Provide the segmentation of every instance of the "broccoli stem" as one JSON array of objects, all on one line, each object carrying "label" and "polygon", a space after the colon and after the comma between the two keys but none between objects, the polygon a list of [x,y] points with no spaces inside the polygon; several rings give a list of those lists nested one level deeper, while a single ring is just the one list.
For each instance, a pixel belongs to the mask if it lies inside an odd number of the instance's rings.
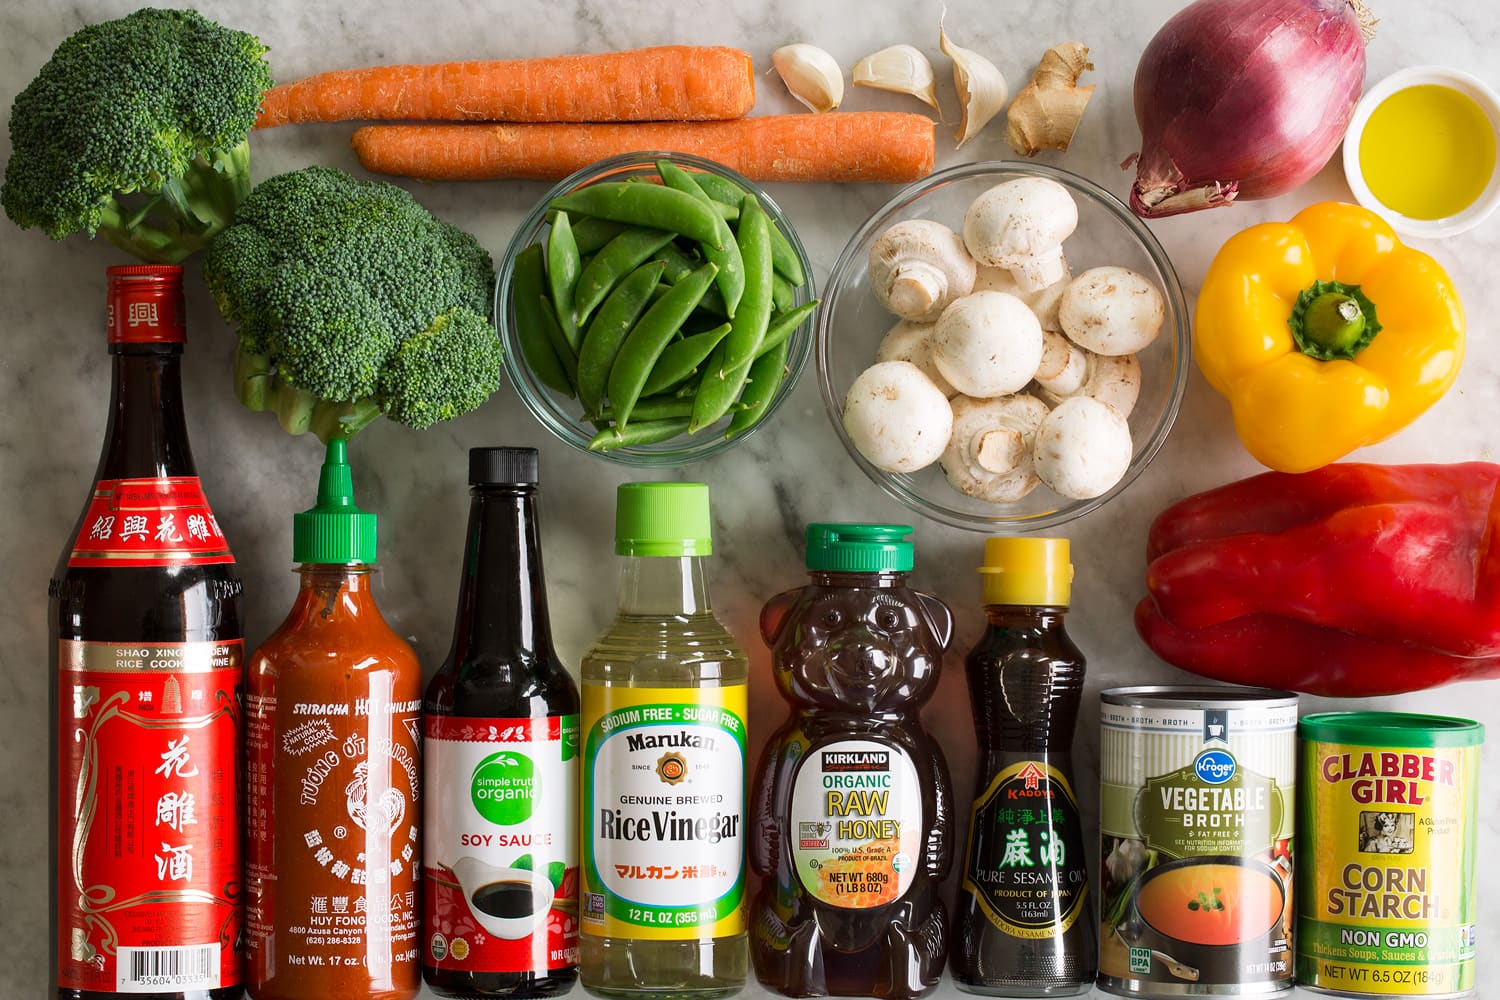
[{"label": "broccoli stem", "polygon": [[268,355],[252,351],[243,337],[239,339],[234,359],[234,377],[236,394],[242,405],[253,411],[265,411],[269,406],[274,387],[271,363]]},{"label": "broccoli stem", "polygon": [[367,397],[351,403],[320,402],[313,414],[309,429],[325,443],[335,437],[349,439],[382,415],[382,411],[373,398]]},{"label": "broccoli stem", "polygon": [[236,209],[250,189],[249,139],[232,148],[195,158],[181,178],[166,181],[157,196],[149,199],[144,207],[128,214],[115,199],[104,207],[99,232],[118,248],[153,263],[177,264],[203,248],[232,222]]},{"label": "broccoli stem", "polygon": [[277,378],[272,402],[278,421],[284,430],[291,434],[299,435],[309,431],[314,411],[321,401],[311,393],[296,387]]}]

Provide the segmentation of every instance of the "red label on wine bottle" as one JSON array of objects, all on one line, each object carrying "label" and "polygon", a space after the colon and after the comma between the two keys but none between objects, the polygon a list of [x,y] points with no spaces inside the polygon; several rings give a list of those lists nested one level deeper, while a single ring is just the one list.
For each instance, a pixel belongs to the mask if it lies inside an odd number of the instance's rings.
[{"label": "red label on wine bottle", "polygon": [[234,558],[213,514],[197,477],[165,477],[98,481],[68,562],[71,567],[142,567],[188,564],[234,563]]},{"label": "red label on wine bottle", "polygon": [[58,700],[58,985],[65,990],[164,994],[232,987],[243,980],[235,943],[239,933],[241,896],[239,804],[236,768],[243,641],[131,644],[61,640]]}]

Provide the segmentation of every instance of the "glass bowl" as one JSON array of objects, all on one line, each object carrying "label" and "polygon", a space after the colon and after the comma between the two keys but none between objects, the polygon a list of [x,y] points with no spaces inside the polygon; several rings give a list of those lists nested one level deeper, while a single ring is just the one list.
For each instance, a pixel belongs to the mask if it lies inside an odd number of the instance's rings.
[{"label": "glass bowl", "polygon": [[[1189,367],[1190,315],[1179,282],[1167,254],[1143,222],[1121,201],[1095,183],[1071,172],[1040,164],[992,161],[954,166],[904,188],[864,224],[849,241],[828,278],[816,335],[816,362],[821,392],[831,421],[850,456],[882,491],[923,516],[957,527],[1000,534],[1050,530],[1102,506],[1129,487],[1159,450],[1169,431],[1185,393]],[[843,425],[842,412],[845,395],[859,373],[875,362],[876,347],[899,318],[884,310],[869,287],[868,262],[871,245],[888,227],[902,220],[929,218],[959,231],[969,202],[996,183],[1027,176],[1053,179],[1068,189],[1078,206],[1079,226],[1063,246],[1074,275],[1094,266],[1117,265],[1131,268],[1152,281],[1163,294],[1166,315],[1158,338],[1139,355],[1142,381],[1139,399],[1128,420],[1135,452],[1126,473],[1112,489],[1097,497],[1081,500],[1062,498],[1042,484],[1020,501],[996,504],[969,496],[951,486],[936,463],[915,473],[895,474],[878,469],[858,452]]]},{"label": "glass bowl", "polygon": [[786,374],[763,419],[733,439],[723,436],[728,418],[691,436],[683,435],[663,443],[626,446],[606,451],[590,451],[588,445],[598,429],[582,418],[582,404],[545,386],[525,364],[517,336],[511,290],[515,256],[529,245],[546,240],[548,205],[555,197],[603,181],[619,181],[634,177],[657,178],[656,161],[666,159],[691,172],[700,171],[718,175],[759,198],[773,224],[785,234],[802,265],[806,280],[795,292],[794,306],[803,305],[814,297],[812,267],[795,230],[780,207],[755,183],[719,163],[687,154],[643,151],[605,159],[573,174],[554,185],[520,223],[505,252],[498,271],[494,314],[505,349],[504,364],[510,379],[526,406],[551,433],[572,447],[610,461],[633,467],[668,467],[684,465],[715,456],[737,445],[770,421],[792,391],[811,353],[815,312],[790,335]]}]

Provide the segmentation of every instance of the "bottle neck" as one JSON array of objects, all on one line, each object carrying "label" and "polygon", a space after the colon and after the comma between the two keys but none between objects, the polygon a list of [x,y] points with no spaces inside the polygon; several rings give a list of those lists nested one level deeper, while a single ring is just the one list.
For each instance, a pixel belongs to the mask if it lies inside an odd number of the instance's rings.
[{"label": "bottle neck", "polygon": [[1002,628],[1047,630],[1064,628],[1068,606],[985,605],[984,610],[988,623],[993,626]]},{"label": "bottle neck", "polygon": [[679,616],[711,613],[702,557],[626,557],[622,573],[618,608],[622,615],[649,616]]},{"label": "bottle neck", "polygon": [[809,570],[809,575],[812,585],[826,587],[867,588],[894,588],[907,586],[909,574],[905,572],[887,571],[865,572],[846,572],[819,570]]},{"label": "bottle neck", "polygon": [[181,387],[181,344],[112,344],[112,382],[109,418],[96,479],[153,478],[197,475],[188,442]]},{"label": "bottle neck", "polygon": [[450,662],[457,664],[476,655],[551,652],[551,639],[534,486],[474,487]]},{"label": "bottle neck", "polygon": [[363,563],[338,564],[304,563],[296,567],[300,577],[299,592],[290,615],[290,620],[320,626],[365,624],[364,618],[385,625],[376,606],[371,586],[374,567]]}]

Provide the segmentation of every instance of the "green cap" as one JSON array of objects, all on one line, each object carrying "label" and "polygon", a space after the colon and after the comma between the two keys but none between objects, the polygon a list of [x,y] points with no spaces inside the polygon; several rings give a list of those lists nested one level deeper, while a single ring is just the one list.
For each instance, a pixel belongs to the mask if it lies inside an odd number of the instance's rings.
[{"label": "green cap", "polygon": [[914,551],[912,543],[906,539],[915,529],[904,525],[849,523],[811,523],[806,528],[806,567],[815,571],[855,573],[910,572],[914,564]]},{"label": "green cap", "polygon": [[1474,720],[1433,715],[1366,711],[1309,714],[1299,721],[1299,734],[1303,740],[1364,746],[1385,746],[1417,749],[1480,746],[1484,739],[1484,726]]},{"label": "green cap", "polygon": [[708,556],[713,551],[708,485],[701,483],[624,483],[618,487],[616,518],[616,553],[620,555],[663,557]]},{"label": "green cap", "polygon": [[375,563],[377,554],[377,516],[358,509],[353,500],[352,474],[347,458],[347,443],[336,438],[328,442],[325,460],[321,470],[316,506],[293,516],[293,558],[296,563],[321,564]]}]

